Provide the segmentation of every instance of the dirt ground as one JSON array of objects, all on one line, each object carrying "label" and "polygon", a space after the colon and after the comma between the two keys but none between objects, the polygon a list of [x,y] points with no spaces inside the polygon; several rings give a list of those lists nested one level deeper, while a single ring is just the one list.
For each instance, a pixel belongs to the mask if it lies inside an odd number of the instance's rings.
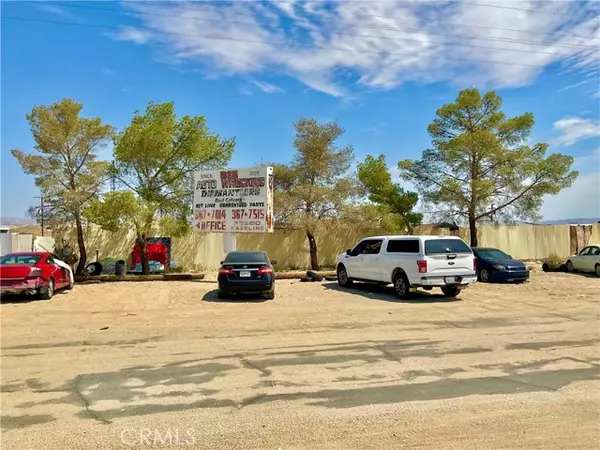
[{"label": "dirt ground", "polygon": [[155,282],[76,285],[73,291],[58,294],[50,301],[3,300],[1,308],[2,366],[2,449],[110,449],[123,448],[265,449],[520,448],[597,448],[600,437],[600,364],[599,279],[578,275],[535,272],[530,282],[520,285],[474,285],[453,302],[439,295],[419,294],[409,301],[398,301],[388,289],[358,287],[342,291],[334,282],[308,283],[280,280],[275,301],[217,301],[214,282]]}]

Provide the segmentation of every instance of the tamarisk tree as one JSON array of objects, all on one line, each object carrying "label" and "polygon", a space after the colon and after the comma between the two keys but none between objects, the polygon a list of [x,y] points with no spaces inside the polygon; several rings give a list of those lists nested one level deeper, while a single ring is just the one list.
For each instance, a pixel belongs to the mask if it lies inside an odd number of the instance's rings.
[{"label": "tamarisk tree", "polygon": [[482,96],[477,89],[470,88],[460,92],[455,102],[443,106],[436,111],[437,118],[429,125],[428,130],[432,140],[432,148],[424,151],[420,160],[406,160],[398,163],[403,178],[414,183],[426,204],[430,205],[433,214],[444,220],[468,222],[472,247],[478,244],[477,227],[480,222],[496,223],[538,219],[544,196],[555,194],[572,185],[579,173],[571,170],[573,157],[557,153],[548,154],[548,143],[529,144],[529,139],[534,123],[534,116],[530,113],[508,118],[501,109],[502,100],[495,92],[489,92]]}]

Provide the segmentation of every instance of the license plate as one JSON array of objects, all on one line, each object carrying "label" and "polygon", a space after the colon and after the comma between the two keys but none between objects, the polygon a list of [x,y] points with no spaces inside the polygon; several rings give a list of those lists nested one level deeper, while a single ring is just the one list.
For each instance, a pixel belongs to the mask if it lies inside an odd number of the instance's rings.
[{"label": "license plate", "polygon": [[251,276],[251,272],[249,271],[240,271],[240,277],[249,277]]},{"label": "license plate", "polygon": [[448,284],[456,284],[461,282],[461,277],[445,277],[445,283]]}]

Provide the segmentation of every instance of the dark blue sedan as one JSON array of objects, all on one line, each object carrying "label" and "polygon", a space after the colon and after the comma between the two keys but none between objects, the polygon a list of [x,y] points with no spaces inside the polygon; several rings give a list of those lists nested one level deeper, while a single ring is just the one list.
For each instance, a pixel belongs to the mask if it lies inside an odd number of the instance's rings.
[{"label": "dark blue sedan", "polygon": [[472,249],[476,258],[476,268],[479,281],[486,282],[523,282],[529,279],[529,271],[526,265],[521,261],[515,259],[498,249],[493,248],[473,247]]},{"label": "dark blue sedan", "polygon": [[257,293],[263,295],[268,299],[275,299],[275,273],[273,267],[277,261],[271,261],[265,251],[234,251],[227,254],[225,260],[221,262],[221,267],[218,274],[218,298],[225,298],[231,294],[253,294]]}]

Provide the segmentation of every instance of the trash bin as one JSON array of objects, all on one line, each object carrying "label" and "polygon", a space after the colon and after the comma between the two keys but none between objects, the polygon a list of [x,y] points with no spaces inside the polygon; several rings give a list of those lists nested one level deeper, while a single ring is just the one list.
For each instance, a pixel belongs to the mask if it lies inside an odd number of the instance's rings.
[{"label": "trash bin", "polygon": [[125,274],[126,270],[126,262],[123,260],[117,260],[115,264],[115,275],[120,276]]}]

